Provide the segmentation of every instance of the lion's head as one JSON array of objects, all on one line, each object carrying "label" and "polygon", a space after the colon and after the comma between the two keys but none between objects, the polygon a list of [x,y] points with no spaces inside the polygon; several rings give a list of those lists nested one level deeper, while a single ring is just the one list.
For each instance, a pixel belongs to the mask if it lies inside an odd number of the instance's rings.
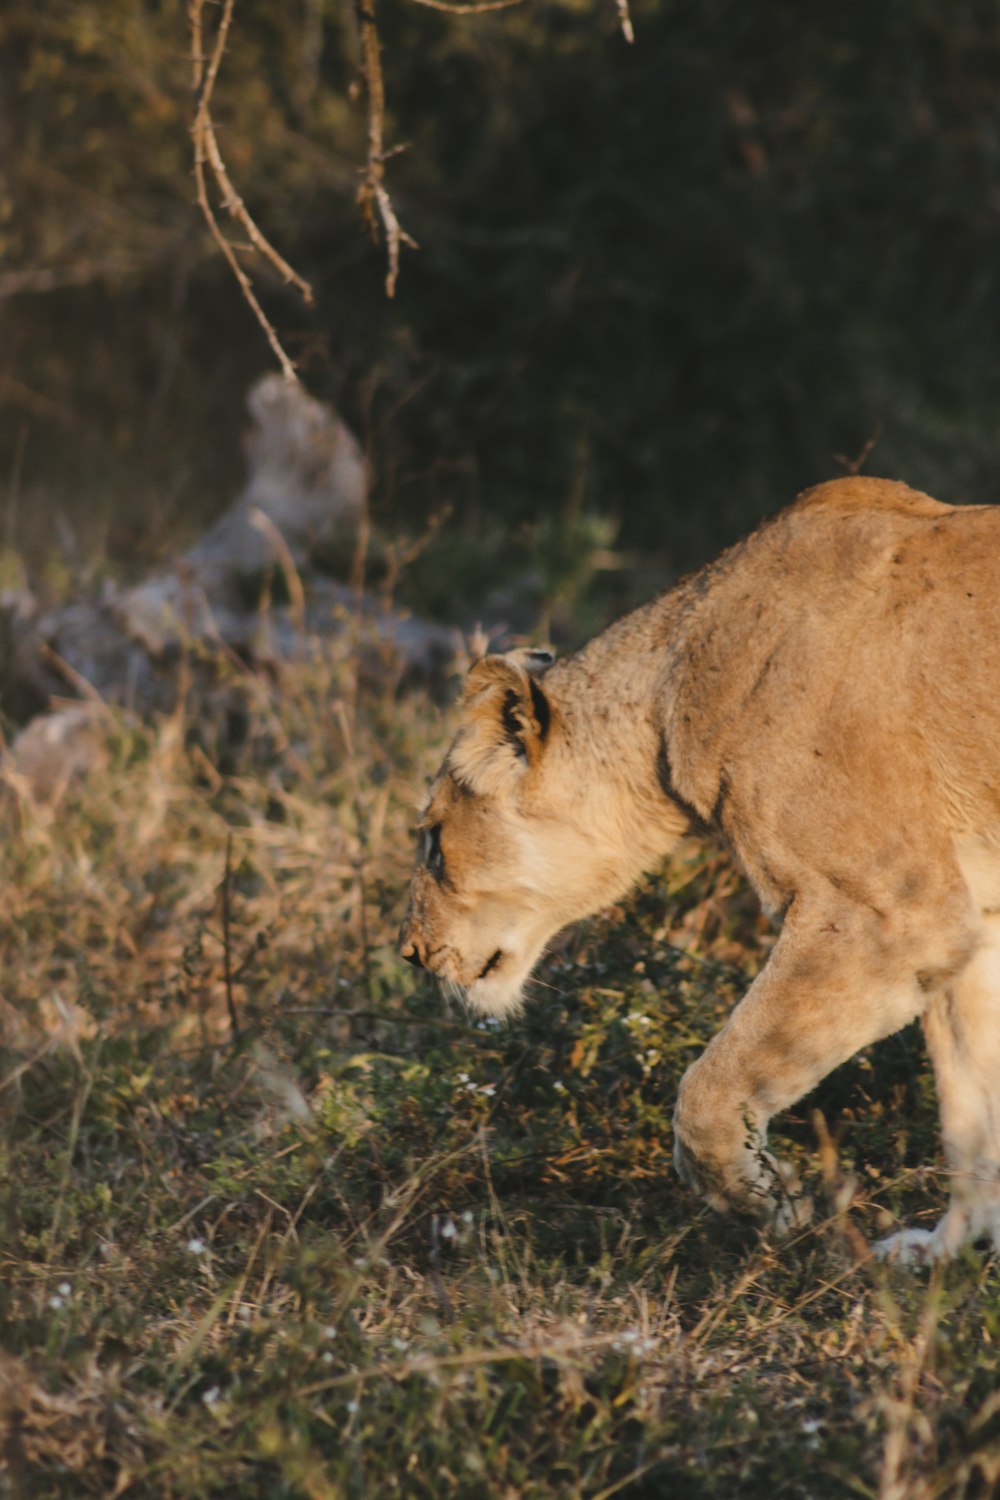
[{"label": "lion's head", "polygon": [[461,991],[475,1010],[502,1015],[518,1006],[524,985],[548,941],[559,929],[618,898],[637,877],[636,840],[621,818],[620,791],[603,771],[605,763],[591,756],[588,735],[570,701],[559,698],[560,668],[547,678],[554,659],[549,651],[525,650],[485,657],[472,667],[467,680],[458,732],[432,787],[421,817],[417,860],[400,941],[403,957]]}]

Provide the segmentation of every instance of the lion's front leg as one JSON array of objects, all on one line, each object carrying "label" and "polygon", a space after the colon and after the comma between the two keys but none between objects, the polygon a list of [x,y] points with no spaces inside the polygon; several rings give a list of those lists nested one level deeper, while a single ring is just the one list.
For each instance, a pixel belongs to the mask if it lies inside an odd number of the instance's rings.
[{"label": "lion's front leg", "polygon": [[775,1113],[792,1105],[832,1070],[862,1047],[902,1027],[925,1008],[927,973],[945,973],[966,959],[969,944],[961,931],[945,935],[939,919],[933,940],[920,940],[918,923],[888,918],[870,907],[844,902],[823,905],[814,917],[800,911],[788,922],[768,963],[723,1029],[682,1078],[675,1114],[675,1161],[681,1176],[715,1206],[745,1212],[779,1228],[790,1228],[808,1216],[796,1178],[764,1150],[768,1122]]},{"label": "lion's front leg", "polygon": [[951,1173],[951,1201],[946,1215],[932,1231],[908,1229],[891,1236],[876,1247],[882,1257],[910,1264],[951,1257],[965,1244],[983,1240],[1000,1250],[1000,921],[990,920],[983,941],[968,965],[930,1005],[922,1020],[928,1047],[935,1069],[945,1151]]}]

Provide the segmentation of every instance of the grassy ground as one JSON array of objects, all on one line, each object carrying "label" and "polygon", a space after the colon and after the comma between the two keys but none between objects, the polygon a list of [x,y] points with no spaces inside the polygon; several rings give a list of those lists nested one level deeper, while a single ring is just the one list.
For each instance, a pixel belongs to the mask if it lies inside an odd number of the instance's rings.
[{"label": "grassy ground", "polygon": [[247,699],[243,743],[219,745],[180,717],[149,729],[107,716],[108,766],[48,815],[9,795],[2,842],[3,1152],[0,1272],[0,1493],[28,1497],[491,1497],[678,1497],[932,1497],[993,1495],[1000,1480],[1000,1281],[994,1260],[969,1257],[942,1272],[904,1273],[873,1265],[866,1244],[893,1223],[939,1216],[947,1194],[920,1038],[904,1034],[834,1075],[778,1132],[820,1205],[814,1228],[778,1244],[704,1211],[671,1175],[670,1111],[680,1075],[765,958],[770,936],[740,880],[720,856],[693,847],[621,908],[566,936],[542,967],[531,1006],[510,1026],[471,1020],[398,960],[393,943],[409,864],[413,808],[447,731],[443,714],[425,698],[360,686],[346,647],[267,682],[233,683]]}]

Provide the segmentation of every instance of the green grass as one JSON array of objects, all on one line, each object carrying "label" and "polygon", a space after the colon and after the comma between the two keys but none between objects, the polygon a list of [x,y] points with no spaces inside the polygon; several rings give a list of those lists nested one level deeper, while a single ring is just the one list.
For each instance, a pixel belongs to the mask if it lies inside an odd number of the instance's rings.
[{"label": "green grass", "polygon": [[720,855],[692,847],[620,908],[565,936],[542,967],[530,1006],[509,1026],[472,1020],[398,960],[393,942],[407,876],[414,805],[446,734],[445,717],[426,698],[359,686],[349,642],[270,682],[233,676],[249,730],[235,751],[189,719],[140,728],[108,713],[109,765],[49,813],[8,795],[2,848],[3,1049],[0,1104],[4,1120],[0,1273],[0,1492],[17,1497],[463,1497],[528,1500],[532,1497],[881,1497],[990,1496],[1000,1481],[1000,1289],[995,1262],[970,1255],[939,1272],[902,1273],[872,1263],[866,1245],[898,1219],[932,1221],[946,1203],[932,1088],[917,1035],[897,1037],[837,1073],[775,1131],[818,1201],[815,1225],[789,1242],[773,1242],[703,1209],[672,1175],[670,1115],[679,1077],[765,959],[771,936],[738,876]]}]

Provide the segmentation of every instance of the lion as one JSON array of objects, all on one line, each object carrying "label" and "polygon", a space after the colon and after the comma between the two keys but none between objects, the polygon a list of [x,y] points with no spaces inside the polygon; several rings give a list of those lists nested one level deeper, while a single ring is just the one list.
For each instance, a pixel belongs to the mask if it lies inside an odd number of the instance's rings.
[{"label": "lion", "polygon": [[713,833],[729,847],[780,931],[768,961],[724,1026],[682,1078],[674,1114],[675,1164],[682,1179],[718,1208],[745,1212],[780,1230],[806,1221],[810,1209],[792,1172],[764,1151],[768,1122],[860,1049],[920,1017],[936,1076],[951,1193],[948,1210],[933,1230],[904,1229],[879,1245],[880,1253],[908,1262],[951,1257],[966,1243],[984,1239],[1000,1250],[1000,506],[949,506],[898,482],[855,476],[819,485],[676,588],[616,622],[574,655],[556,662],[548,650],[519,650],[478,660],[468,674],[458,729],[422,812],[418,858],[401,935],[402,956],[460,990],[474,1010],[500,1016],[514,1011],[545,945],[559,929],[618,900],[686,835]]}]

